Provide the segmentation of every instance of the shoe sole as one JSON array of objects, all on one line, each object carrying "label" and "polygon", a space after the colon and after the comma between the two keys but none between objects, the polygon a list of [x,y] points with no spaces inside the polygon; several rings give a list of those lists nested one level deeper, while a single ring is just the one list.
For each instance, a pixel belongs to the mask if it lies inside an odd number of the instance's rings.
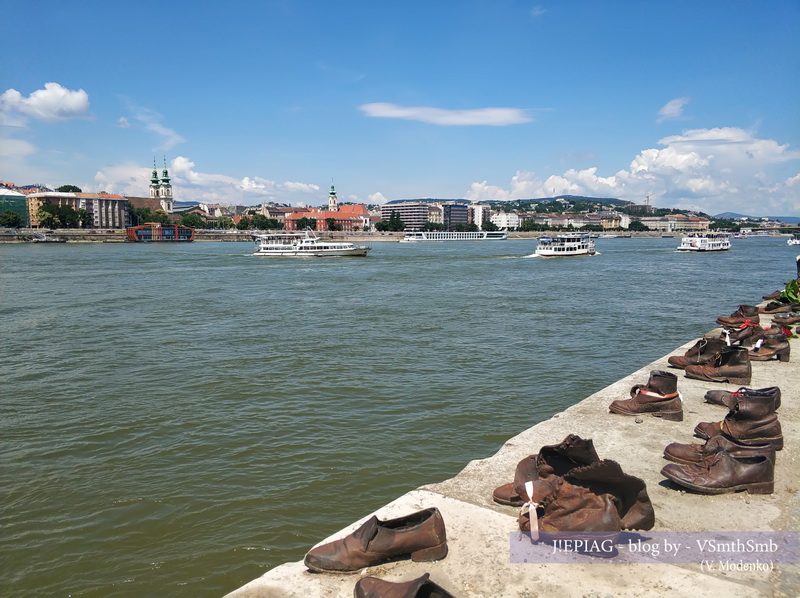
[{"label": "shoe sole", "polygon": [[744,378],[724,377],[699,376],[690,374],[690,372],[686,372],[684,377],[691,379],[713,382],[734,384],[741,386],[749,386],[751,382],[751,377]]},{"label": "shoe sole", "polygon": [[617,414],[627,416],[650,415],[654,417],[661,418],[670,421],[675,421],[679,422],[683,421],[683,411],[646,412],[632,412],[620,409],[621,408],[609,406],[609,412]]},{"label": "shoe sole", "polygon": [[711,488],[698,485],[682,480],[675,479],[675,478],[662,472],[663,475],[679,486],[687,488],[703,494],[707,494],[716,495],[741,491],[746,491],[750,494],[772,494],[774,491],[774,481],[769,482],[742,484],[730,487],[720,488]]},{"label": "shoe sole", "polygon": [[413,562],[424,562],[441,560],[445,558],[448,553],[448,549],[447,540],[440,544],[432,547],[421,549],[411,553],[399,554],[398,555],[379,560],[371,564],[349,570],[332,569],[328,569],[305,562],[306,568],[313,572],[325,573],[342,574],[348,575],[358,573],[364,569],[410,558]]}]

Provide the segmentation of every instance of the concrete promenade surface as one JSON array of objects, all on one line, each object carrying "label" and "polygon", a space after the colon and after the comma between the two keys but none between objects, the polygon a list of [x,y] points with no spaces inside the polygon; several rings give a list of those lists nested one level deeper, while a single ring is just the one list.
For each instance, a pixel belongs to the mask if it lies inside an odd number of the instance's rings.
[{"label": "concrete promenade surface", "polygon": [[[423,563],[399,560],[347,575],[310,573],[301,561],[283,564],[227,595],[226,598],[319,597],[351,597],[358,576],[372,576],[391,581],[407,581],[429,572],[432,580],[459,598],[493,597],[602,598],[616,596],[657,597],[795,597],[800,595],[800,564],[775,564],[773,571],[725,571],[696,564],[629,564],[604,562],[596,564],[545,564],[511,563],[510,533],[518,531],[518,508],[500,506],[491,500],[493,489],[512,480],[517,462],[546,445],[558,444],[570,433],[592,439],[599,457],[616,460],[626,473],[645,479],[657,520],[652,531],[742,531],[800,531],[800,483],[798,457],[800,446],[800,339],[793,339],[790,362],[752,362],[753,376],[749,388],[781,387],[783,403],[778,411],[786,444],[777,454],[774,494],[754,496],[744,492],[708,496],[678,489],[659,473],[668,462],[663,457],[663,448],[671,442],[703,442],[692,435],[696,423],[722,420],[728,410],[704,402],[703,395],[710,389],[736,390],[739,386],[687,379],[681,370],[669,368],[665,356],[507,441],[494,456],[471,462],[454,478],[413,490],[374,512],[380,521],[403,516],[426,507],[437,506],[444,516],[450,553],[442,561]],[[671,422],[649,416],[627,417],[607,412],[612,400],[629,398],[629,389],[636,383],[647,383],[651,369],[673,371],[678,377],[678,388],[684,400],[684,421]],[[353,532],[369,515],[319,543],[325,543]],[[697,341],[693,339],[669,355],[681,355]],[[762,327],[770,325],[771,316],[761,315]]]}]

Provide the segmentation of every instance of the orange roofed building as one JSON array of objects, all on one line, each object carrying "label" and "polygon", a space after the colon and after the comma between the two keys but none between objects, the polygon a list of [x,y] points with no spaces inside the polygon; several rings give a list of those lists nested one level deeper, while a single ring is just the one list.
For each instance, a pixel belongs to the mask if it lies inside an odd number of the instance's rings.
[{"label": "orange roofed building", "polygon": [[310,208],[300,211],[296,211],[286,214],[284,224],[285,230],[298,230],[297,222],[303,218],[316,220],[316,231],[329,231],[329,219],[338,228],[345,232],[350,232],[370,226],[370,216],[365,206],[358,204],[339,205],[335,189],[332,184],[329,196],[327,208]]}]

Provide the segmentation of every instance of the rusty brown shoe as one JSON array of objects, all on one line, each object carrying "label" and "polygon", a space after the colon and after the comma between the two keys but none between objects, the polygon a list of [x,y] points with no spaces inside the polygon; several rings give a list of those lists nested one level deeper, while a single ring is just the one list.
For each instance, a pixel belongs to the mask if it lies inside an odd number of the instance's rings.
[{"label": "rusty brown shoe", "polygon": [[724,434],[741,444],[752,445],[770,444],[777,450],[781,450],[783,446],[783,439],[781,425],[777,416],[766,401],[758,402],[743,400],[739,400],[729,412],[725,419],[719,422],[702,422],[696,425],[694,432],[697,436],[707,439],[717,435]]},{"label": "rusty brown shoe", "polygon": [[429,508],[406,516],[381,522],[374,514],[359,529],[342,539],[315,547],[306,554],[304,561],[306,567],[312,571],[338,573],[353,572],[398,558],[410,556],[413,561],[432,561],[444,558],[448,551],[444,521],[438,508]]},{"label": "rusty brown shoe", "polygon": [[672,421],[683,421],[683,408],[681,396],[677,390],[677,377],[670,372],[655,370],[650,373],[650,378],[647,385],[635,385],[631,390],[632,399],[616,400],[609,405],[609,411],[616,414],[632,416],[646,414]]},{"label": "rusty brown shoe", "polygon": [[696,465],[686,465],[668,464],[661,471],[662,475],[679,485],[704,494],[719,494],[744,490],[751,494],[771,494],[774,490],[774,462],[766,456],[737,456],[721,451],[708,460]]},{"label": "rusty brown shoe", "polygon": [[758,343],[754,348],[749,351],[749,359],[752,361],[768,361],[773,359],[777,359],[782,362],[788,362],[790,357],[790,343],[786,340],[779,340],[775,337],[766,337],[762,343]]},{"label": "rusty brown shoe", "polygon": [[493,493],[493,500],[500,504],[511,506],[521,506],[530,499],[525,492],[525,484],[530,481],[534,481],[554,475],[562,476],[573,468],[587,465],[600,460],[595,450],[592,439],[585,439],[570,433],[561,443],[554,445],[546,445],[541,447],[538,454],[529,456],[519,462],[515,471],[514,481],[497,487]]},{"label": "rusty brown shoe", "polygon": [[777,301],[773,301],[758,309],[759,313],[768,314],[788,313],[800,310],[800,304],[784,303]]},{"label": "rusty brown shoe", "polygon": [[669,356],[668,363],[673,367],[683,369],[688,365],[699,365],[704,364],[710,360],[715,358],[717,353],[722,350],[726,343],[723,339],[707,338],[703,337],[696,342],[683,356]]},{"label": "rusty brown shoe", "polygon": [[744,325],[756,325],[760,324],[759,307],[750,305],[739,305],[737,310],[729,316],[721,316],[716,319],[716,323],[721,326],[733,328],[737,328]]},{"label": "rusty brown shoe", "polygon": [[759,389],[750,389],[743,386],[736,391],[714,390],[707,391],[704,397],[706,402],[727,407],[728,409],[732,409],[735,403],[740,399],[768,401],[771,405],[771,410],[775,411],[781,406],[781,392],[778,386]]},{"label": "rusty brown shoe", "polygon": [[748,350],[742,347],[732,346],[726,346],[719,352],[715,358],[703,365],[686,365],[685,374],[687,378],[716,382],[727,382],[733,384],[746,385],[751,383],[752,368],[750,363]]},{"label": "rusty brown shoe", "polygon": [[758,445],[747,445],[739,443],[721,434],[710,438],[703,444],[692,443],[688,444],[674,443],[669,444],[664,450],[664,458],[684,465],[698,464],[710,458],[717,453],[723,451],[735,456],[767,456],[775,460],[775,450],[770,443]]},{"label": "rusty brown shoe", "polygon": [[431,576],[427,573],[420,577],[406,582],[391,582],[372,577],[364,577],[357,582],[354,589],[354,598],[454,598],[454,596],[435,583],[429,580]]}]

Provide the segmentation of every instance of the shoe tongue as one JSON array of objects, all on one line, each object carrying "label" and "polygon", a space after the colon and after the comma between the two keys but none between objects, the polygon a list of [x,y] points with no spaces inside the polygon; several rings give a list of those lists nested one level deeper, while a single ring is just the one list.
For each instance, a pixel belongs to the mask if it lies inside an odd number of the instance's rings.
[{"label": "shoe tongue", "polygon": [[377,535],[378,529],[378,521],[377,517],[373,515],[358,529],[353,533],[353,537],[361,542],[363,548],[366,549],[370,541]]}]

